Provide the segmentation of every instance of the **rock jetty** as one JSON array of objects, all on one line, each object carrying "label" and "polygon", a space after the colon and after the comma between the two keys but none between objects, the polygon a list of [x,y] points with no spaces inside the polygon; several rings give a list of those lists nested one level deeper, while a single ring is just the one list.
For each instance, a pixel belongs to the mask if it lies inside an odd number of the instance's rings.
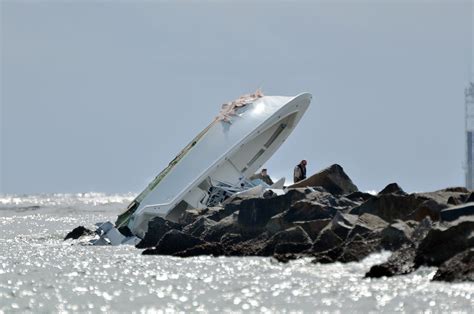
[{"label": "rock jetty", "polygon": [[373,253],[385,250],[394,252],[386,263],[373,266],[365,276],[374,278],[407,274],[422,266],[434,266],[439,268],[433,279],[453,282],[474,280],[474,193],[462,187],[450,188],[428,193],[406,193],[397,183],[391,183],[376,195],[361,192],[339,165],[334,165],[288,188],[288,192],[282,196],[267,192],[261,199],[235,196],[228,199],[219,207],[187,210],[180,218],[178,224],[158,217],[150,221],[147,234],[136,247],[144,250],[143,255],[170,255],[184,257],[203,255],[220,256],[271,256],[282,262],[305,257],[311,257],[314,263],[352,262],[359,261]]}]

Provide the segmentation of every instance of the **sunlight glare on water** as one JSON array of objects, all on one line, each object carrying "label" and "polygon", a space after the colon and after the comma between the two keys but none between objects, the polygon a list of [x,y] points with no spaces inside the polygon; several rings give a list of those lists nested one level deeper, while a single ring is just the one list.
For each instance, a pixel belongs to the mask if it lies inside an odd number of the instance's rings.
[{"label": "sunlight glare on water", "polygon": [[470,312],[474,306],[474,286],[469,283],[458,284],[436,283],[430,281],[435,272],[434,268],[423,268],[410,275],[383,279],[363,279],[364,274],[372,265],[386,260],[390,253],[376,254],[359,263],[319,265],[311,263],[309,259],[297,260],[284,265],[270,258],[210,257],[180,258],[161,256],[141,256],[141,251],[130,246],[106,247],[87,246],[78,241],[61,241],[65,234],[80,224],[92,229],[95,222],[112,220],[127,206],[133,195],[108,195],[93,193],[86,196],[76,195],[16,196],[0,197],[0,312],[38,312],[63,311],[82,312],[86,311],[143,312],[150,310],[225,312],[284,312],[295,311],[312,312],[316,311],[363,312],[377,311],[386,312],[454,312]]}]

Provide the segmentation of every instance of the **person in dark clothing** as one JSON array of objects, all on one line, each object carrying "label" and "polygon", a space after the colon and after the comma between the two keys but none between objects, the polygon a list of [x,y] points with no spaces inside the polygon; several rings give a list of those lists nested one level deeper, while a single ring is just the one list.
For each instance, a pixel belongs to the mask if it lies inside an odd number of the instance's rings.
[{"label": "person in dark clothing", "polygon": [[267,173],[267,169],[262,169],[260,173],[252,175],[249,179],[251,180],[260,179],[264,182],[271,186],[274,182],[272,181],[270,177]]},{"label": "person in dark clothing", "polygon": [[306,160],[302,160],[294,169],[294,183],[298,182],[302,180],[306,179],[306,168],[307,162]]}]

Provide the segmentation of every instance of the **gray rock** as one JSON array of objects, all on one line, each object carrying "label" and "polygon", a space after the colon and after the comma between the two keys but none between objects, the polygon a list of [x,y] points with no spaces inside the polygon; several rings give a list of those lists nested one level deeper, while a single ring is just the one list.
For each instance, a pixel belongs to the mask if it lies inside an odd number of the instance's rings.
[{"label": "gray rock", "polygon": [[353,229],[355,224],[358,219],[358,216],[349,214],[344,214],[338,211],[332,220],[330,226],[331,229],[340,239],[345,240],[350,231]]},{"label": "gray rock", "polygon": [[352,262],[356,262],[360,261],[368,256],[373,253],[379,250],[380,243],[380,239],[378,235],[374,233],[370,233],[372,234],[367,234],[363,237],[358,234],[346,241],[343,245],[342,251],[340,255],[337,259],[337,261],[345,263]]},{"label": "gray rock", "polygon": [[181,215],[178,220],[178,223],[184,226],[191,224],[206,213],[208,209],[206,208],[204,209],[186,209]]},{"label": "gray rock", "polygon": [[282,231],[295,226],[295,224],[284,219],[284,215],[285,214],[281,213],[272,217],[265,227],[265,228],[270,234],[274,234],[278,232]]},{"label": "gray rock", "polygon": [[233,233],[226,233],[221,237],[220,242],[223,247],[228,247],[232,245],[234,245],[243,241],[244,240],[241,234]]},{"label": "gray rock", "polygon": [[420,221],[426,217],[429,217],[431,220],[436,221],[440,219],[440,212],[444,209],[448,207],[448,204],[439,202],[434,199],[428,199],[420,204],[407,218],[416,221]]},{"label": "gray rock", "polygon": [[190,235],[178,230],[174,229],[168,232],[163,236],[154,249],[148,249],[143,252],[144,255],[172,255],[179,252],[186,250],[205,243],[204,241],[196,237]]},{"label": "gray rock", "polygon": [[438,266],[455,255],[473,247],[474,245],[474,220],[464,219],[461,218],[450,223],[438,224],[431,229],[420,244],[417,251],[415,262],[417,266],[423,265],[434,266]]},{"label": "gray rock", "polygon": [[303,200],[298,202],[297,202],[286,211],[284,212],[283,216],[285,220],[289,222],[300,221],[307,221],[311,220],[322,219],[333,218],[337,211],[336,208],[323,205],[319,203],[314,201]]},{"label": "gray rock", "polygon": [[83,226],[79,226],[75,228],[65,236],[64,240],[71,239],[78,239],[83,236],[92,235],[96,234],[92,231],[93,230],[88,229]]},{"label": "gray rock", "polygon": [[380,217],[388,222],[392,222],[397,219],[406,220],[410,219],[420,221],[427,216],[434,220],[438,220],[440,211],[449,206],[448,202],[451,197],[461,198],[467,196],[467,194],[459,192],[458,189],[450,190],[449,189],[426,193],[419,193],[407,195],[393,194],[384,194],[375,196],[359,206],[352,209],[349,213],[356,214],[370,213]]},{"label": "gray rock", "polygon": [[[302,245],[306,245],[306,249],[310,248],[312,244],[311,238],[308,235],[302,228],[298,226],[279,232],[274,235],[267,241],[263,247],[257,254],[263,256],[270,256],[274,254],[275,248],[278,244],[289,243]],[[279,253],[294,253],[292,252],[284,252],[280,250]]]},{"label": "gray rock", "polygon": [[243,200],[238,207],[239,209],[238,221],[240,225],[250,228],[263,229],[270,219],[271,217],[288,209],[295,202],[304,198],[306,194],[304,192],[297,190],[289,190],[286,194],[267,199],[260,198]]},{"label": "gray rock", "polygon": [[416,252],[415,248],[411,246],[406,246],[408,247],[403,247],[399,250],[393,253],[389,258],[387,262],[377,265],[372,266],[370,270],[366,273],[365,277],[371,278],[390,277],[397,275],[401,275],[408,274],[417,269],[414,262]]},{"label": "gray rock", "polygon": [[238,222],[237,217],[237,213],[235,213],[210,226],[201,234],[201,238],[209,242],[219,242],[224,234],[229,233],[234,233],[241,234],[242,230]]},{"label": "gray rock", "polygon": [[328,192],[320,187],[316,187],[313,192],[307,194],[305,200],[315,202],[325,207],[331,207],[335,208],[340,211],[346,211],[361,204],[362,202],[355,201],[347,197],[338,195],[334,195]]},{"label": "gray rock", "polygon": [[183,232],[184,232],[196,237],[200,237],[202,234],[213,226],[217,224],[217,222],[206,217],[200,217],[195,221],[191,224],[188,225],[183,228]]},{"label": "gray rock", "polygon": [[474,282],[474,249],[472,248],[458,254],[446,261],[440,266],[433,279],[435,281],[459,282],[466,281]]},{"label": "gray rock", "polygon": [[356,202],[363,203],[375,196],[369,193],[368,193],[357,191],[358,192],[354,192],[347,195],[345,197],[351,200]]},{"label": "gray rock", "polygon": [[396,183],[390,183],[382,190],[377,194],[379,195],[388,194],[392,194],[407,195],[407,193]]},{"label": "gray rock", "polygon": [[465,187],[457,186],[459,187],[449,187],[438,191],[446,192],[450,192],[461,193],[466,194],[471,192]]},{"label": "gray rock", "polygon": [[387,222],[377,216],[371,214],[365,213],[359,216],[354,226],[348,236],[348,238],[352,238],[356,235],[364,235],[370,233],[378,232],[382,230],[389,225]]},{"label": "gray rock", "polygon": [[206,217],[217,222],[231,215],[237,211],[238,210],[238,206],[234,206],[229,204],[227,206],[221,207],[211,207],[206,214]]},{"label": "gray rock", "polygon": [[474,202],[469,203],[458,206],[452,207],[441,210],[440,215],[440,220],[443,221],[453,221],[463,216],[474,216]]},{"label": "gray rock", "polygon": [[215,257],[224,255],[224,251],[221,244],[219,243],[203,243],[205,244],[200,244],[187,249],[186,250],[175,253],[174,256],[183,257],[203,256],[201,255],[209,256],[213,256]]},{"label": "gray rock", "polygon": [[415,195],[429,199],[431,199],[441,204],[449,205],[450,198],[452,200],[460,201],[465,200],[469,197],[470,193],[467,189],[460,187],[456,188],[449,188],[432,192],[416,193]]},{"label": "gray rock", "polygon": [[324,251],[318,252],[313,252],[312,256],[315,258],[310,262],[313,263],[326,264],[333,263],[339,260],[340,256],[343,254],[343,247],[341,244],[330,249]]},{"label": "gray rock", "polygon": [[331,230],[330,226],[329,226],[324,229],[323,229],[318,237],[314,242],[313,244],[312,251],[316,253],[320,252],[324,252],[340,246],[343,242],[344,241]]},{"label": "gray rock", "polygon": [[397,219],[405,219],[424,202],[428,199],[412,194],[407,196],[394,194],[381,194],[373,197],[363,204],[351,210],[350,213],[353,214],[361,215],[365,213],[373,214],[390,223]]},{"label": "gray rock", "polygon": [[396,221],[388,226],[382,230],[381,235],[381,247],[385,249],[394,251],[398,249],[404,245],[412,244],[411,237],[414,230],[405,222],[400,220],[396,220]]},{"label": "gray rock", "polygon": [[157,216],[148,222],[148,229],[144,237],[136,246],[138,248],[148,248],[156,246],[160,239],[168,232],[175,229],[180,230],[182,226],[178,224]]},{"label": "gray rock", "polygon": [[[215,221],[219,221],[235,212],[237,210],[237,206],[234,204],[230,204],[225,207],[215,206],[217,207],[210,207],[202,209],[188,209],[183,212],[178,221],[181,225],[185,226],[189,225],[193,223],[201,217],[205,217],[211,220]],[[240,204],[241,200],[235,202]]]},{"label": "gray rock", "polygon": [[310,187],[321,186],[329,192],[333,194],[338,195],[349,194],[358,191],[357,187],[347,175],[343,169],[340,165],[335,164],[308,178],[290,186],[289,188],[304,187]]},{"label": "gray rock", "polygon": [[333,219],[316,219],[318,220],[302,221],[295,221],[294,224],[303,228],[313,241],[316,240],[320,233],[332,220]]},{"label": "gray rock", "polygon": [[242,241],[234,245],[229,246],[225,248],[226,255],[233,256],[254,256],[259,255],[259,253],[267,244],[269,237],[269,233],[263,232],[265,233],[260,234],[256,237],[245,241]]}]

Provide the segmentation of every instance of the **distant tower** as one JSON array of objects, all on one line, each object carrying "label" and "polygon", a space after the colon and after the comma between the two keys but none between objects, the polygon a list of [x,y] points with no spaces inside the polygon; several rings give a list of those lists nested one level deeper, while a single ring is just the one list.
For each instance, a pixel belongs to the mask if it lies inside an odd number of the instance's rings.
[{"label": "distant tower", "polygon": [[472,81],[465,90],[465,117],[466,139],[466,188],[470,189],[474,189],[474,84]]}]

